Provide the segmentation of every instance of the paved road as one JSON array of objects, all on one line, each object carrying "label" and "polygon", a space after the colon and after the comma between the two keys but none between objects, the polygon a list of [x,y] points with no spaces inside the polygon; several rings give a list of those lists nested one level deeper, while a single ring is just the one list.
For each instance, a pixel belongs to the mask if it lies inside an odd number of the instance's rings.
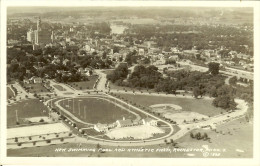
[{"label": "paved road", "polygon": [[[15,82],[16,83],[12,84],[14,88],[18,89],[17,90],[17,94],[14,98],[16,99],[16,101],[12,100],[9,100],[10,103],[7,104],[10,105],[17,102],[21,100],[26,100],[27,98],[25,97],[27,94],[28,98],[35,98],[32,93],[29,93],[24,90],[20,85],[19,83]],[[11,90],[11,85],[7,85],[7,88],[8,86]]]},{"label": "paved road", "polygon": [[[75,89],[71,87],[70,87],[67,85],[62,83],[58,83],[58,82],[51,80],[47,80],[50,81],[50,87],[51,85],[54,89],[54,91],[57,95],[62,96],[66,95],[66,93],[71,93],[73,94],[78,92],[79,91]],[[54,85],[57,85],[63,87],[63,91],[61,91],[54,87]]]},{"label": "paved road", "polygon": [[105,91],[106,89],[105,85],[107,80],[106,78],[106,74],[102,72],[104,70],[95,70],[95,71],[99,76],[99,81],[97,85],[96,89],[101,91]]},{"label": "paved road", "polygon": [[234,76],[228,76],[225,80],[225,84],[230,85],[229,81],[231,77],[232,78]]}]

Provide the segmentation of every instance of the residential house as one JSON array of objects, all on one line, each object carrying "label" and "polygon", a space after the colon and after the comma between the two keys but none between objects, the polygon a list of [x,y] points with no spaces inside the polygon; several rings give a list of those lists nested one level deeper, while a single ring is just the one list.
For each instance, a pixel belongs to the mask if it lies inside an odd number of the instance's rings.
[{"label": "residential house", "polygon": [[43,82],[42,78],[38,77],[36,77],[33,79],[33,83],[36,83],[34,84],[38,83],[42,83]]},{"label": "residential house", "polygon": [[25,79],[22,81],[26,84],[30,84],[30,80],[29,79]]},{"label": "residential house", "polygon": [[68,63],[70,61],[68,59],[64,59],[62,63],[65,67]]},{"label": "residential house", "polygon": [[176,47],[172,47],[171,50],[173,53],[179,53],[179,49]]},{"label": "residential house", "polygon": [[17,64],[18,62],[18,60],[16,59],[12,59],[11,62],[11,64]]},{"label": "residential house", "polygon": [[233,58],[235,58],[237,56],[237,52],[235,51],[230,51],[228,54]]},{"label": "residential house", "polygon": [[248,63],[244,60],[240,60],[239,62],[240,66],[241,64],[242,66],[247,64]]},{"label": "residential house", "polygon": [[169,57],[169,59],[177,61],[179,60],[179,56],[177,55],[173,55]]},{"label": "residential house", "polygon": [[55,64],[59,64],[61,62],[60,59],[55,59],[50,63]]}]

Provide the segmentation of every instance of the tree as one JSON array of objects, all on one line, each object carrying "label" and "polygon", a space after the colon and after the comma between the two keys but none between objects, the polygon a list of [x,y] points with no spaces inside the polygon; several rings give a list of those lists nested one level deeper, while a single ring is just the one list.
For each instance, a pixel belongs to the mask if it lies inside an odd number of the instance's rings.
[{"label": "tree", "polygon": [[219,63],[211,62],[208,64],[209,70],[208,71],[213,75],[217,75],[219,72],[219,66],[220,64]]},{"label": "tree", "polygon": [[208,90],[210,91],[208,91],[210,96],[213,97],[217,97],[217,88],[214,86],[213,86]]},{"label": "tree", "polygon": [[106,59],[107,55],[107,53],[105,52],[103,52],[102,57],[102,59]]},{"label": "tree", "polygon": [[207,132],[206,134],[205,132],[203,136],[204,140],[207,140],[208,138]]},{"label": "tree", "polygon": [[113,53],[119,53],[120,49],[119,47],[115,46],[113,48]]},{"label": "tree", "polygon": [[236,105],[237,105],[234,100],[234,98],[229,95],[225,94],[226,95],[220,95],[214,99],[212,104],[216,107],[218,107],[228,110],[234,110],[236,109]]},{"label": "tree", "polygon": [[195,87],[194,89],[193,87],[193,94],[196,99],[200,94],[201,96],[201,92],[199,88],[199,87]]},{"label": "tree", "polygon": [[97,149],[100,149],[101,147],[102,146],[98,143],[96,146]]},{"label": "tree", "polygon": [[190,136],[192,138],[194,138],[194,135],[191,131]]},{"label": "tree", "polygon": [[114,71],[114,72],[108,75],[107,74],[107,79],[112,81],[113,83],[118,80],[122,80],[126,78],[128,74],[128,69],[127,64],[122,63],[122,64],[119,65]]},{"label": "tree", "polygon": [[235,75],[233,78],[232,76],[229,80],[229,84],[234,85],[237,83],[237,77]]},{"label": "tree", "polygon": [[200,140],[201,138],[201,134],[202,133],[198,132],[195,137],[198,139],[196,140]]}]

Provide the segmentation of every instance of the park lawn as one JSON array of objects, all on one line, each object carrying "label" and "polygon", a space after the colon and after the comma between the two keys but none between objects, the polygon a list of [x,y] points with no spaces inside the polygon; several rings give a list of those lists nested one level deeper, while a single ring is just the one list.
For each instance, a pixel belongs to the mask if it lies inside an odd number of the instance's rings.
[{"label": "park lawn", "polygon": [[[246,118],[242,118],[235,120],[219,125],[216,129],[218,133],[214,131],[210,130],[197,129],[192,131],[193,135],[199,132],[203,134],[203,133],[207,133],[207,134],[211,141],[211,143],[210,143],[206,141],[193,139],[190,137],[190,133],[188,133],[184,136],[176,141],[180,143],[178,144],[183,147],[190,148],[201,148],[203,144],[204,145],[208,145],[210,149],[211,148],[221,149],[226,149],[226,152],[221,153],[220,157],[237,158],[246,158],[253,157],[253,124],[249,123],[244,119]],[[238,152],[237,149],[239,150],[243,150],[245,152]],[[203,157],[201,156],[195,156],[198,157]],[[202,154],[197,154],[200,155]]]},{"label": "park lawn", "polygon": [[9,86],[8,88],[7,86],[7,99],[14,97],[15,95]]},{"label": "park lawn", "polygon": [[[24,124],[23,118],[27,118],[41,116],[48,116],[47,112],[48,112],[48,108],[41,102],[37,99],[31,99],[29,100],[24,100],[20,102],[15,103],[9,106],[7,106],[7,127],[13,126],[16,125],[16,111],[14,110],[18,110],[17,111],[19,122],[20,124]],[[47,111],[44,113],[43,110]]]},{"label": "park lawn", "polygon": [[93,87],[98,77],[99,76],[89,76],[88,79],[89,79],[88,81],[74,82],[69,82],[68,84],[74,88],[78,90],[91,89],[93,89]]},{"label": "park lawn", "polygon": [[63,86],[57,85],[53,85],[54,87],[55,88],[59,90],[60,91],[65,91],[67,90],[62,87]]},{"label": "park lawn", "polygon": [[221,113],[221,112],[225,112],[225,110],[218,108],[214,107],[212,104],[212,100],[208,100],[198,99],[172,97],[162,96],[141,95],[137,94],[136,95],[128,94],[121,94],[119,93],[117,94],[124,98],[137,104],[139,104],[143,106],[148,107],[155,104],[173,104],[181,106],[183,111],[187,111],[196,112],[204,115],[211,116],[217,115]]},{"label": "park lawn", "polygon": [[111,90],[117,90],[119,92],[126,92],[124,91],[130,92],[134,92],[132,91],[139,92],[148,92],[155,93],[155,90],[153,89],[148,89],[140,87],[134,87],[134,88],[123,86],[119,86],[114,83],[113,84],[110,80],[109,82],[109,86]]},{"label": "park lawn", "polygon": [[[75,115],[75,116],[84,121],[88,123],[94,123],[92,124],[101,123],[107,124],[109,123],[113,123],[117,120],[123,119],[123,117],[127,119],[132,119],[133,121],[136,117],[135,115],[115,105],[114,104],[102,99],[90,98],[78,98],[74,99],[74,104],[72,99],[67,99],[63,101],[60,101],[59,104],[65,109],[69,111]],[[84,112],[84,106],[85,107],[85,111],[87,112]],[[73,110],[73,105],[74,105],[74,109]]]},{"label": "park lawn", "polygon": [[48,89],[46,89],[42,83],[38,83],[34,84],[24,84],[25,87],[29,87],[29,92],[32,93],[37,93],[35,94],[39,93],[44,92],[49,92]]}]

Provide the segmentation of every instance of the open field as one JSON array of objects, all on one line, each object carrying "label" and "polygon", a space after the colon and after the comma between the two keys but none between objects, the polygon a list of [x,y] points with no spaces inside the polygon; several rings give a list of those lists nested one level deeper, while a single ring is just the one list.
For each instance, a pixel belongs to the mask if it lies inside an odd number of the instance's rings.
[{"label": "open field", "polygon": [[[211,143],[210,143],[206,141],[193,139],[190,137],[190,133],[187,134],[183,137],[175,141],[179,142],[179,145],[183,147],[191,148],[202,147],[203,145],[207,145],[210,147],[208,148],[226,149],[226,152],[223,152],[220,157],[244,157],[248,158],[253,156],[253,124],[249,123],[243,118],[236,120],[217,126],[217,134],[215,131],[209,130],[197,129],[199,130],[193,130],[192,133],[196,134],[197,132],[204,133],[206,132],[211,139]],[[197,155],[193,157],[201,157],[196,154]]]},{"label": "open field", "polygon": [[50,92],[42,85],[44,84],[38,83],[36,84],[24,84],[25,87],[28,88],[29,92],[32,93],[48,92]]},{"label": "open field", "polygon": [[78,90],[89,89],[93,89],[93,87],[98,77],[99,76],[92,76],[88,77],[89,80],[88,81],[76,82],[69,82],[68,84],[74,88]]},{"label": "open field", "polygon": [[153,112],[155,112],[163,116],[164,117],[168,118],[180,124],[184,122],[184,120],[188,122],[189,121],[193,121],[195,119],[200,119],[198,120],[205,118],[203,119],[207,118],[207,116],[197,113],[198,112],[183,111],[181,107],[177,105],[169,104],[164,104],[166,105],[161,104],[157,104],[155,105],[149,106],[153,108]]},{"label": "open field", "polygon": [[[135,115],[103,99],[91,98],[78,98],[74,99],[65,99],[64,101],[60,101],[60,105],[64,108],[72,113],[77,117],[82,120],[89,123],[95,123],[93,124],[100,123],[106,123],[106,124],[115,122],[117,120],[123,119],[123,117],[134,120],[136,117]],[[84,108],[85,106],[85,110],[84,112]]]},{"label": "open field", "polygon": [[32,99],[30,100],[26,100],[19,102],[16,103],[9,106],[7,106],[7,127],[8,127],[16,125],[16,111],[14,110],[17,110],[18,117],[20,125],[26,123],[22,120],[25,118],[35,117],[42,116],[48,116],[47,113],[48,108],[41,102],[37,99]]},{"label": "open field", "polygon": [[15,95],[9,86],[8,88],[7,86],[7,99],[11,98],[11,97],[15,96]]},{"label": "open field", "polygon": [[55,88],[59,90],[60,91],[65,91],[67,90],[62,87],[63,86],[57,85],[53,85],[54,87]]},{"label": "open field", "polygon": [[41,125],[30,126],[14,128],[11,128],[7,130],[7,137],[8,139],[18,137],[24,137],[40,135],[48,134],[53,133],[69,132],[69,129],[66,127],[61,123],[55,123],[51,124],[47,124]]},{"label": "open field", "polygon": [[128,100],[141,105],[144,106],[148,107],[152,105],[159,104],[173,104],[181,106],[183,111],[196,112],[204,115],[211,116],[217,115],[221,113],[221,112],[225,112],[225,110],[218,108],[214,107],[211,103],[212,103],[212,100],[195,99],[185,98],[172,97],[160,96],[139,95],[138,94],[134,95],[128,94],[118,94],[122,97]]},{"label": "open field", "polygon": [[142,92],[153,92],[154,94],[155,90],[151,89],[150,89],[147,91],[147,89],[145,88],[140,88],[142,87],[137,88],[133,88],[129,87],[119,86],[115,84],[110,81],[109,80],[109,85],[110,89],[115,90],[121,91],[125,91],[125,90],[129,92],[134,92],[132,91],[138,92],[142,91]]}]

